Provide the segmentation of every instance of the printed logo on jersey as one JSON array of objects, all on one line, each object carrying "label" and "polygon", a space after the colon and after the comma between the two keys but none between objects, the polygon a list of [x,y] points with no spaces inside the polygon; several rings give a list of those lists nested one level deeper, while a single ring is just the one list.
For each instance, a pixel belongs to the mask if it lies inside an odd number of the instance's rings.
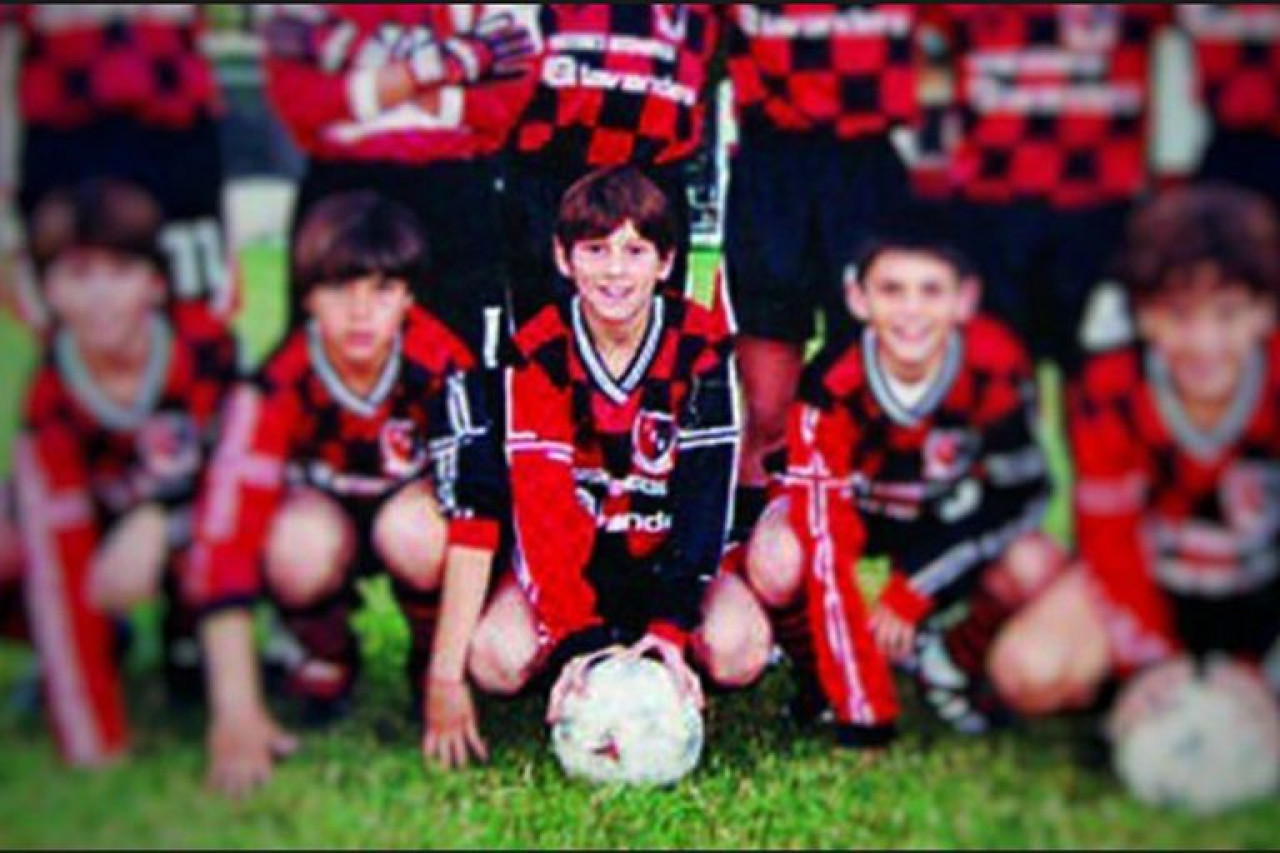
[{"label": "printed logo on jersey", "polygon": [[383,426],[380,436],[380,446],[382,457],[384,474],[390,477],[400,479],[416,476],[424,469],[427,459],[427,450],[418,440],[414,423],[406,420],[390,420]]},{"label": "printed logo on jersey", "polygon": [[1116,4],[1062,4],[1058,9],[1062,43],[1068,50],[1093,53],[1103,53],[1109,51],[1118,43],[1121,33],[1121,12]]},{"label": "printed logo on jersey", "polygon": [[197,429],[191,418],[183,414],[172,413],[153,416],[139,429],[136,440],[136,449],[144,470],[149,474],[162,480],[191,476],[199,469],[201,461],[200,443]]},{"label": "printed logo on jersey", "polygon": [[634,423],[632,433],[633,461],[637,468],[651,476],[665,476],[673,470],[674,466],[677,432],[674,420],[669,414],[641,411]]},{"label": "printed logo on jersey", "polygon": [[949,430],[942,429],[931,432],[926,441],[923,455],[925,480],[934,481],[948,481],[955,480],[971,466],[976,452],[975,440],[966,430]]},{"label": "printed logo on jersey", "polygon": [[1263,463],[1239,463],[1230,467],[1221,479],[1220,498],[1225,521],[1231,530],[1248,542],[1280,533],[1280,466]]}]

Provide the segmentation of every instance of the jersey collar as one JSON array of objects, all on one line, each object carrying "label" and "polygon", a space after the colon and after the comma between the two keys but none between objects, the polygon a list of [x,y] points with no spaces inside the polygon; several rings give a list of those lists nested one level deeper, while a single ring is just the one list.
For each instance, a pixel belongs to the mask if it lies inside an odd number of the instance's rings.
[{"label": "jersey collar", "polygon": [[964,348],[963,340],[960,334],[953,332],[948,342],[941,369],[928,390],[915,406],[907,406],[894,395],[887,377],[879,361],[876,332],[868,327],[862,335],[863,354],[870,386],[875,399],[895,423],[910,428],[917,426],[941,404],[959,376],[963,362]]},{"label": "jersey collar", "polygon": [[1242,436],[1263,397],[1266,380],[1265,361],[1261,350],[1254,350],[1245,366],[1240,388],[1228,411],[1217,426],[1207,431],[1199,429],[1191,420],[1176,393],[1167,362],[1154,351],[1149,350],[1146,355],[1147,374],[1151,379],[1154,397],[1160,416],[1178,444],[1191,455],[1203,461],[1211,461]]},{"label": "jersey collar", "polygon": [[574,297],[571,304],[572,324],[574,343],[588,373],[601,392],[617,405],[624,404],[646,376],[657,354],[665,325],[665,300],[661,297],[655,298],[643,342],[620,379],[615,380],[600,357],[583,316],[580,297]]},{"label": "jersey collar", "polygon": [[138,394],[131,405],[125,406],[108,397],[92,377],[71,334],[65,330],[58,335],[54,343],[54,359],[57,367],[73,395],[101,425],[113,431],[126,432],[136,430],[154,411],[164,390],[172,358],[173,344],[173,333],[168,323],[159,314],[153,314],[147,330],[152,343]]},{"label": "jersey collar", "polygon": [[367,397],[361,397],[347,387],[327,356],[317,325],[313,321],[308,324],[307,335],[308,350],[311,362],[325,388],[340,405],[363,418],[372,418],[390,395],[400,376],[403,334],[397,333],[390,356],[376,385]]}]

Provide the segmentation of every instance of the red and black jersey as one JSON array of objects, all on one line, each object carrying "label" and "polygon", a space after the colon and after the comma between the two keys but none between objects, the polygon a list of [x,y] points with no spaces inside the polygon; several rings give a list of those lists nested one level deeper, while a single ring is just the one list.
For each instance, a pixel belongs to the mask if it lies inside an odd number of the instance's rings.
[{"label": "red and black jersey", "polygon": [[279,4],[264,29],[266,81],[269,97],[298,144],[314,158],[391,161],[412,164],[465,159],[492,154],[502,148],[529,98],[534,84],[532,73],[520,79],[438,87],[417,100],[383,111],[368,98],[373,76],[388,63],[407,61],[416,49],[477,29],[488,17],[514,13],[534,18],[516,4]]},{"label": "red and black jersey", "polygon": [[791,132],[828,132],[840,138],[856,138],[884,133],[897,124],[914,121],[918,111],[918,75],[917,24],[924,10],[911,4],[839,3],[786,3],[778,4],[730,4],[729,63],[739,124],[747,134],[754,129],[774,129]]},{"label": "red and black jersey", "polygon": [[1068,208],[1129,200],[1146,185],[1152,42],[1170,12],[1164,4],[1045,3],[1037,4],[952,4],[944,17],[954,55],[957,98],[963,129],[951,165],[951,182],[960,197],[983,203],[1005,203],[1020,199],[1043,200],[1057,207]]},{"label": "red and black jersey", "polygon": [[624,623],[633,630],[650,630],[682,643],[699,621],[703,586],[716,573],[725,545],[739,434],[728,332],[719,317],[677,295],[656,298],[645,337],[632,365],[621,378],[610,375],[596,351],[578,302],[547,308],[519,332],[516,343],[522,360],[509,372],[507,442],[518,553],[517,575],[539,617],[545,640],[552,645],[589,629]]},{"label": "red and black jersey", "polygon": [[1163,361],[1154,353],[1122,352],[1093,361],[1072,397],[1069,418],[1077,476],[1075,499],[1079,545],[1106,617],[1115,659],[1124,670],[1156,661],[1182,647],[1171,617],[1169,597],[1231,600],[1265,588],[1280,576],[1280,371],[1280,338],[1275,337],[1249,361],[1237,398],[1220,425],[1210,433],[1197,428],[1185,413]]},{"label": "red and black jersey", "polygon": [[788,428],[788,467],[783,482],[790,503],[791,523],[804,548],[807,562],[810,610],[822,684],[842,724],[876,730],[892,723],[898,712],[887,665],[871,637],[854,570],[860,557],[888,556],[892,574],[880,604],[916,624],[936,607],[971,588],[982,569],[994,562],[1017,537],[1038,528],[1048,499],[1047,468],[1034,434],[1036,411],[1033,374],[1028,356],[1010,333],[992,319],[977,318],[952,337],[939,375],[915,403],[903,403],[879,361],[874,331],[865,330],[860,344],[817,360],[807,373]]},{"label": "red and black jersey", "polygon": [[502,472],[474,359],[464,345],[436,319],[421,309],[412,310],[376,387],[364,398],[347,388],[329,360],[314,325],[292,335],[255,378],[234,393],[196,514],[196,539],[184,582],[189,599],[203,610],[240,605],[260,593],[259,557],[274,513],[288,485],[306,485],[346,502],[369,505],[385,498],[407,483],[430,477],[439,503],[448,520],[448,544],[494,550],[498,544]]},{"label": "red and black jersey", "polygon": [[237,376],[237,347],[225,327],[201,306],[175,308],[171,320],[157,315],[148,329],[153,345],[135,403],[126,407],[108,397],[94,382],[70,336],[61,332],[50,341],[45,362],[30,388],[25,419],[15,450],[16,485],[27,572],[25,582],[31,634],[43,662],[50,716],[64,755],[73,763],[96,763],[125,749],[127,736],[123,699],[112,648],[111,622],[87,600],[91,559],[112,522],[141,504],[156,503],[169,510],[171,547],[182,548],[189,525],[184,522],[201,476],[219,409]]},{"label": "red and black jersey", "polygon": [[582,166],[667,163],[690,156],[701,143],[705,118],[704,90],[719,37],[720,22],[713,4],[544,4],[541,17],[546,49],[538,87],[517,131],[514,144],[522,154],[539,154],[558,163]]},{"label": "red and black jersey", "polygon": [[186,128],[221,111],[222,105],[213,64],[200,52],[205,23],[198,4],[16,4],[6,8],[7,17],[18,24],[22,37],[18,90],[22,117],[27,124],[70,129],[113,116],[128,116],[148,125],[169,128]]},{"label": "red and black jersey", "polygon": [[1216,4],[1177,4],[1177,22],[1190,38],[1196,55],[1201,98],[1217,126],[1230,131],[1261,131],[1280,133],[1280,4]]}]

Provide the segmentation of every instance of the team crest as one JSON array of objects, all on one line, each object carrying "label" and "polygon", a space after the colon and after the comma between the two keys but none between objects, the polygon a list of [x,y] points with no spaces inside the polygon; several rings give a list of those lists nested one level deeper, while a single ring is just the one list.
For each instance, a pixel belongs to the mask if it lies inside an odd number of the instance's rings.
[{"label": "team crest", "polygon": [[1224,520],[1229,528],[1248,542],[1276,535],[1280,530],[1280,467],[1273,464],[1257,463],[1242,463],[1231,466],[1222,478],[1220,496]]},{"label": "team crest", "polygon": [[931,481],[951,481],[956,479],[971,465],[974,455],[974,442],[969,433],[963,430],[935,430],[927,437],[924,448],[924,479]]},{"label": "team crest", "polygon": [[669,414],[641,411],[634,423],[632,433],[633,459],[635,465],[646,474],[657,477],[664,476],[670,473],[674,467],[677,431],[674,420]]},{"label": "team crest", "polygon": [[384,473],[389,477],[400,479],[414,477],[423,470],[427,457],[426,450],[418,440],[414,422],[405,420],[390,420],[384,425],[380,437],[380,446]]},{"label": "team crest", "polygon": [[150,418],[140,429],[137,436],[135,446],[143,467],[151,475],[162,480],[180,478],[192,475],[199,469],[201,458],[199,435],[195,425],[187,415],[168,413]]},{"label": "team crest", "polygon": [[1118,4],[1060,4],[1058,11],[1063,46],[1068,50],[1089,53],[1100,53],[1109,51],[1119,42],[1121,31],[1121,12]]}]

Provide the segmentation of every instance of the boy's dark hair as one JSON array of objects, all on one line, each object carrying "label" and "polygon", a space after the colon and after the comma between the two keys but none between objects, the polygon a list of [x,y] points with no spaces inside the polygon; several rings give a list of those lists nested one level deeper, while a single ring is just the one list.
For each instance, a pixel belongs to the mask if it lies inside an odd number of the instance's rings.
[{"label": "boy's dark hair", "polygon": [[639,234],[653,243],[663,257],[669,256],[677,246],[677,225],[670,201],[658,186],[634,165],[600,169],[580,179],[567,190],[560,204],[555,236],[566,251],[570,251],[577,242],[604,238],[630,220]]},{"label": "boy's dark hair", "polygon": [[1115,267],[1136,305],[1201,279],[1206,266],[1216,271],[1218,284],[1241,284],[1257,295],[1280,298],[1280,223],[1267,199],[1253,191],[1224,184],[1210,183],[1167,190],[1130,216],[1125,241]]},{"label": "boy's dark hair", "polygon": [[942,260],[954,269],[958,277],[963,279],[978,273],[960,244],[948,215],[935,206],[914,203],[905,205],[880,218],[865,239],[861,241],[849,267],[845,270],[847,280],[852,273],[860,280],[882,255],[891,251],[907,251],[924,253]]},{"label": "boy's dark hair", "polygon": [[133,183],[118,178],[100,177],[51,191],[38,202],[31,218],[29,242],[32,259],[41,276],[61,255],[73,249],[101,249],[148,260],[167,278],[167,260],[158,242],[164,216],[158,203],[150,193]]},{"label": "boy's dark hair", "polygon": [[427,238],[417,218],[406,207],[371,190],[358,190],[331,195],[317,203],[307,214],[298,232],[291,259],[291,278],[298,291],[305,294],[320,285],[337,285],[370,275],[404,279],[412,288],[427,277],[430,261]]}]

